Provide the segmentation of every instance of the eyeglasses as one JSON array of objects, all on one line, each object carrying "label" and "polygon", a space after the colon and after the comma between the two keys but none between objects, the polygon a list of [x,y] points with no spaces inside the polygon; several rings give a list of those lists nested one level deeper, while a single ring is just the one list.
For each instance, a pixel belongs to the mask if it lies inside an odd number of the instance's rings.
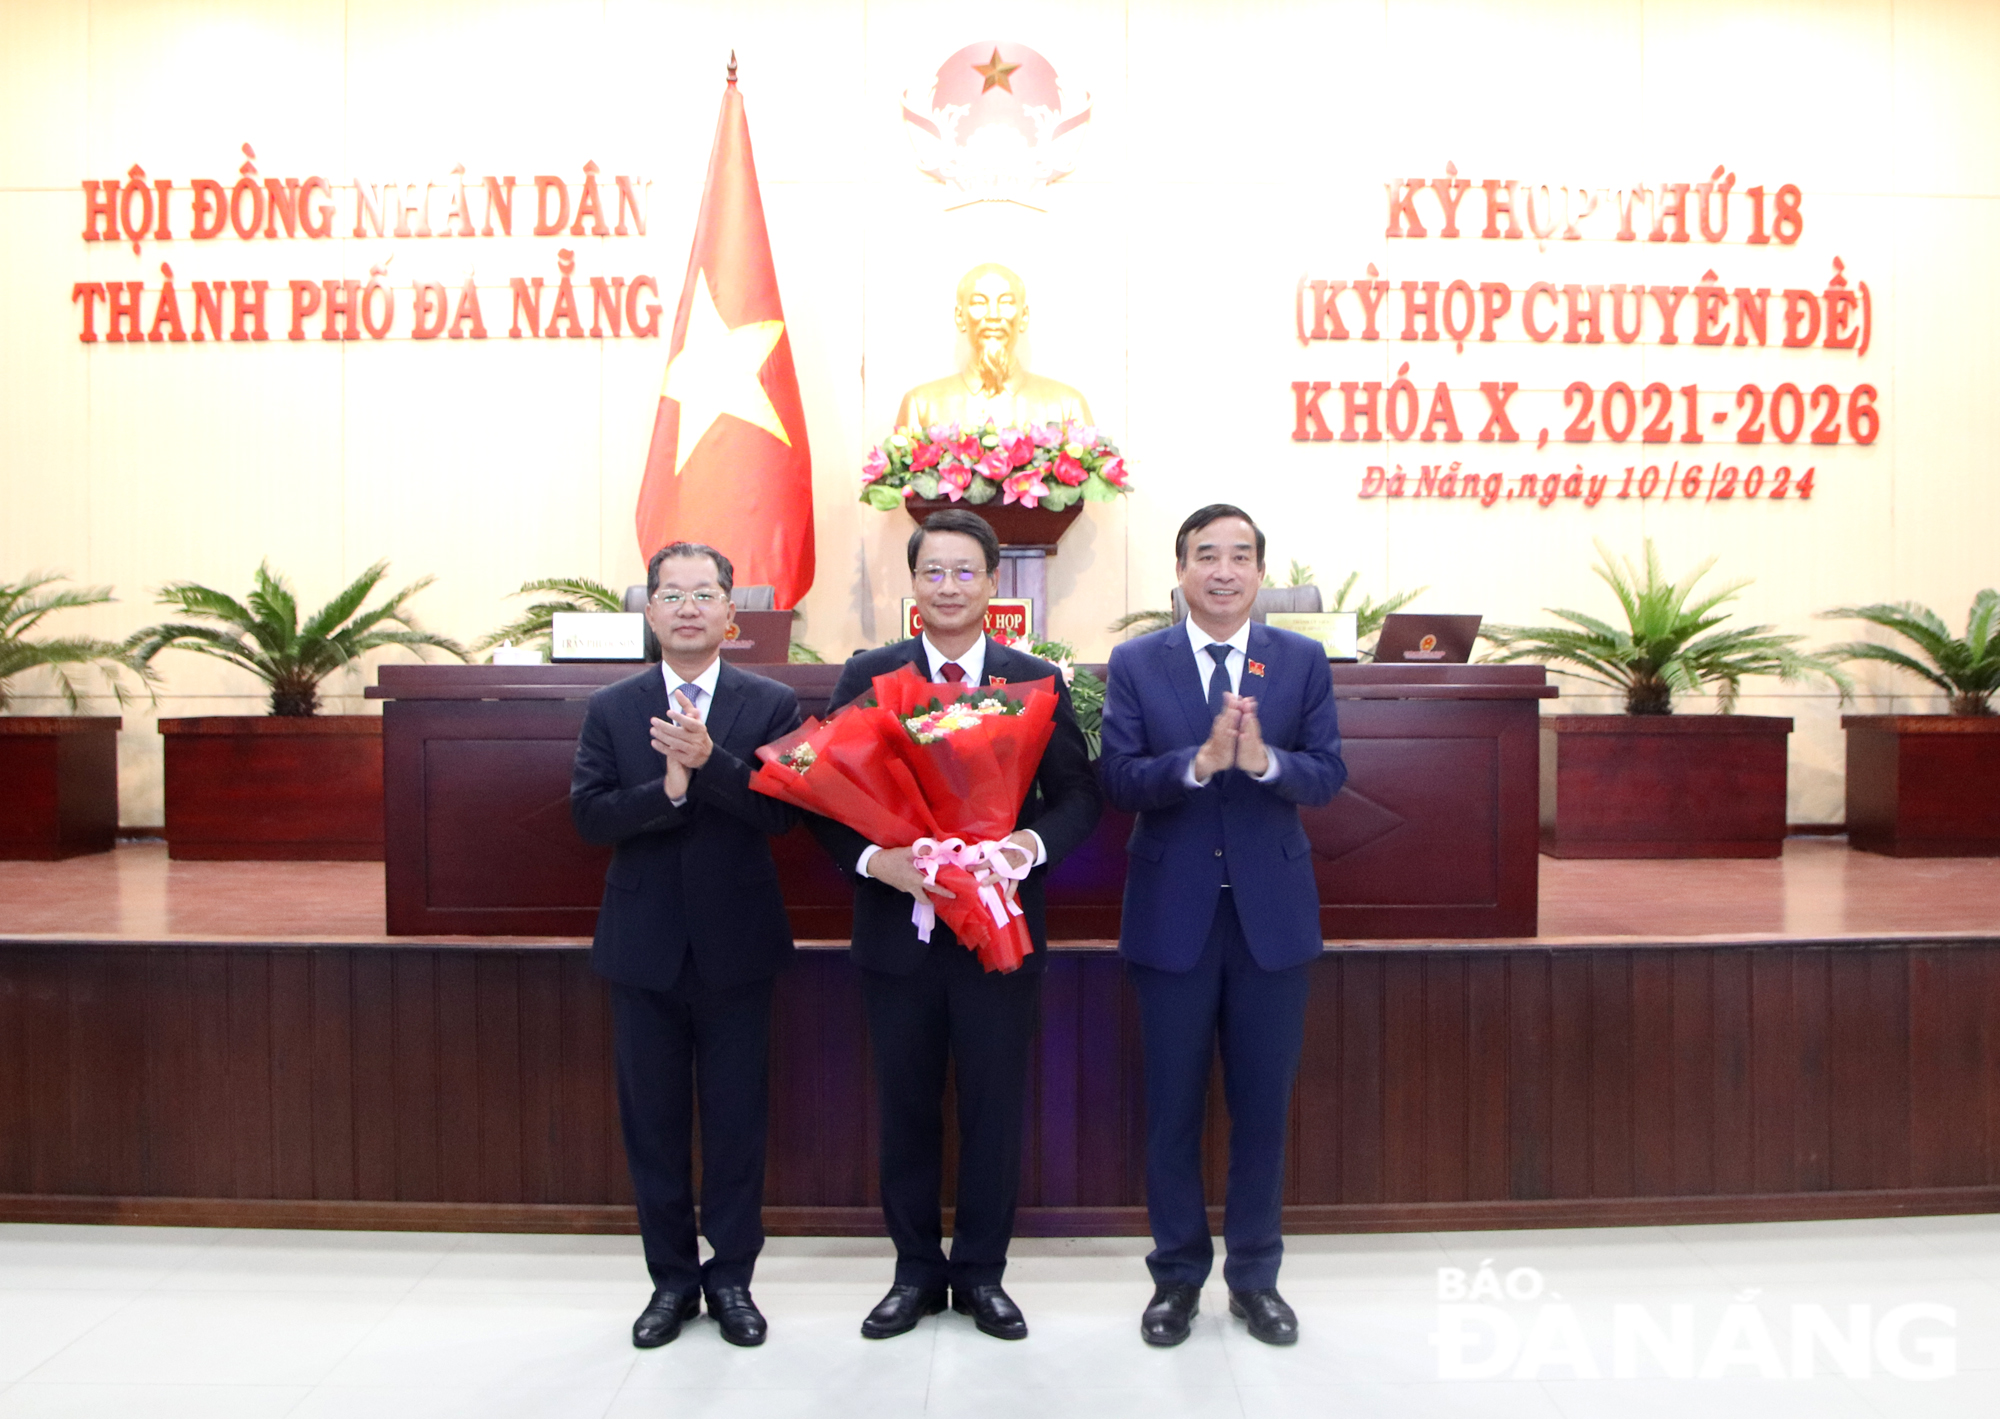
[{"label": "eyeglasses", "polygon": [[979,575],[978,570],[968,564],[950,568],[934,564],[928,564],[918,570],[917,575],[923,581],[931,585],[939,585],[949,577],[961,584],[969,584],[976,580]]},{"label": "eyeglasses", "polygon": [[725,593],[712,590],[701,590],[686,594],[677,590],[662,590],[655,593],[651,599],[654,604],[669,609],[677,607],[685,601],[690,601],[698,607],[706,608],[726,599]]}]

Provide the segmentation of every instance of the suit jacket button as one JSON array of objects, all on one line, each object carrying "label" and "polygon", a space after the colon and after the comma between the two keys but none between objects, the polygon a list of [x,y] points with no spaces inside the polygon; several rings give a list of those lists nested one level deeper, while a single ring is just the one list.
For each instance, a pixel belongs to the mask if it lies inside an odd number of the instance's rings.
[{"label": "suit jacket button", "polygon": [[1217,848],[1214,852],[1214,856],[1218,858],[1223,857],[1223,849]]}]

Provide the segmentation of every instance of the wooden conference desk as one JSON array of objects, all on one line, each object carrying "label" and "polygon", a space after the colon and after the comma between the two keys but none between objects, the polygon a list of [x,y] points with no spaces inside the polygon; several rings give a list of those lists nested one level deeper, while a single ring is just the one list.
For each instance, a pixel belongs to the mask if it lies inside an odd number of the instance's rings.
[{"label": "wooden conference desk", "polygon": [[[1334,666],[1349,784],[1331,806],[1305,813],[1321,893],[1323,930],[1329,939],[1533,937],[1537,928],[1538,700],[1556,695],[1540,666]],[[590,691],[633,673],[629,665],[385,666],[368,697],[384,699],[387,932],[393,935],[591,935],[609,851],[580,841],[570,822],[568,788],[573,749]],[[1116,938],[1130,818],[1108,810],[1096,834],[1052,873],[1047,894],[1049,932],[1058,941]],[[844,940],[849,932],[849,888],[802,828],[775,845],[795,930],[801,939]],[[777,665],[753,667],[793,686],[807,714],[823,713],[839,666]]]}]

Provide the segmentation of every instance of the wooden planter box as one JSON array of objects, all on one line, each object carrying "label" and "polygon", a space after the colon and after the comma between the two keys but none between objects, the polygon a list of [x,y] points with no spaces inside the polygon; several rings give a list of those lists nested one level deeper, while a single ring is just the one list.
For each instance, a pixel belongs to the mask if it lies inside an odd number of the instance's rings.
[{"label": "wooden planter box", "polygon": [[975,513],[991,525],[1002,547],[1040,549],[1053,556],[1061,537],[1081,514],[1084,506],[1081,501],[1057,511],[1004,504],[998,497],[986,504],[976,505],[961,501],[954,503],[944,499],[905,499],[904,508],[919,525],[933,512],[955,507]]},{"label": "wooden planter box", "polygon": [[0,716],[0,860],[54,860],[111,850],[115,844],[118,816],[116,737],[122,722],[120,716]]},{"label": "wooden planter box", "polygon": [[1686,716],[1566,715],[1541,719],[1543,800],[1542,853],[1559,858],[1634,858],[1777,857],[1786,834],[1787,738],[1794,726],[1791,717],[1705,715]]},{"label": "wooden planter box", "polygon": [[1846,818],[1851,847],[1896,856],[2000,856],[2000,717],[1928,715],[1842,716],[1846,737]]},{"label": "wooden planter box", "polygon": [[162,719],[158,726],[165,739],[165,829],[171,858],[219,860],[383,860],[383,761],[380,717],[364,715],[303,717],[229,716]]}]

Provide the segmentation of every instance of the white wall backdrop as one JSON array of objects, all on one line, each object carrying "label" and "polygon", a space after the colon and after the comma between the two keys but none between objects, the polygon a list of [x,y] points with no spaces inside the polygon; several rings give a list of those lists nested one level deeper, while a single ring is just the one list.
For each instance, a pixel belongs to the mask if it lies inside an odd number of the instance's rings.
[{"label": "white wall backdrop", "polygon": [[[239,589],[266,556],[315,604],[379,556],[399,579],[438,576],[418,604],[427,625],[468,640],[512,614],[507,594],[528,577],[583,574],[621,585],[643,572],[630,524],[666,354],[665,340],[507,340],[507,277],[556,274],[556,249],[573,248],[582,274],[655,274],[669,318],[684,270],[729,49],[737,51],[814,456],[819,570],[800,635],[832,658],[892,633],[907,520],[857,503],[858,466],[909,386],[951,367],[951,286],[973,261],[1004,260],[1029,281],[1034,367],[1080,387],[1130,455],[1139,492],[1120,506],[1090,506],[1052,565],[1052,632],[1102,659],[1114,617],[1167,600],[1173,527],[1199,502],[1237,500],[1268,525],[1275,569],[1306,560],[1329,585],[1356,569],[1371,593],[1428,585],[1421,607],[1521,621],[1554,604],[1604,610],[1591,539],[1631,553],[1650,535],[1675,570],[1713,554],[1721,577],[1754,577],[1739,614],[1831,641],[1857,630],[1812,617],[1839,602],[1916,598],[1958,623],[1973,592],[1998,580],[1994,329],[2000,313],[2000,8],[1980,0],[1408,0],[961,4],[938,0],[573,0],[8,0],[0,15],[0,577],[46,567],[118,587],[119,603],[64,624],[109,636],[157,618],[150,589],[181,577]],[[1605,472],[1687,450],[1561,443],[1560,391],[1572,380],[1699,383],[1708,409],[1729,408],[1739,382],[1878,386],[1884,430],[1875,445],[1785,451],[1820,470],[1811,503],[1524,505],[1357,498],[1366,465],[1458,458],[1481,470]],[[1871,352],[1776,349],[1744,349],[1682,346],[1531,344],[1511,317],[1497,343],[1298,343],[1292,297],[1298,278],[1432,280],[1666,283],[1821,288],[1837,254],[1874,295]],[[998,203],[959,208],[916,170],[900,126],[898,97],[962,45],[993,36],[1032,45],[1096,102],[1081,166],[1036,209]],[[1602,187],[1703,180],[1720,163],[1749,183],[1800,185],[1807,225],[1797,246],[1747,246],[1740,202],[1726,242],[1482,241],[1475,185],[1456,241],[1384,239],[1384,181],[1445,173]],[[584,161],[653,180],[647,236],[442,241],[352,238],[352,181],[491,173],[580,175]],[[478,274],[489,340],[286,341],[285,280],[361,275],[388,258],[394,284]],[[178,280],[271,280],[268,343],[80,344],[74,281],[159,281],[164,260]],[[1465,445],[1294,443],[1291,382],[1353,380],[1391,380],[1405,359],[1422,388],[1447,379],[1458,393]],[[189,178],[233,179],[247,141],[265,175],[324,174],[339,186],[335,241],[188,240]],[[1792,817],[1841,817],[1839,705],[1829,692],[1767,684],[1745,697],[1745,711],[1794,714]],[[177,183],[175,240],[84,243],[82,184],[137,165]],[[224,666],[173,655],[157,714],[258,712],[258,687]],[[161,821],[155,710],[134,707],[122,743],[125,821]],[[1518,380],[1524,443],[1478,445],[1480,379]],[[1867,673],[1861,709],[1937,708],[1911,684]],[[334,710],[359,711],[366,671],[330,686]],[[1382,303],[1385,334],[1401,332],[1401,295]],[[1611,708],[1570,685],[1563,708]],[[1710,443],[1733,463],[1778,456]],[[15,712],[47,712],[31,684]]]}]

